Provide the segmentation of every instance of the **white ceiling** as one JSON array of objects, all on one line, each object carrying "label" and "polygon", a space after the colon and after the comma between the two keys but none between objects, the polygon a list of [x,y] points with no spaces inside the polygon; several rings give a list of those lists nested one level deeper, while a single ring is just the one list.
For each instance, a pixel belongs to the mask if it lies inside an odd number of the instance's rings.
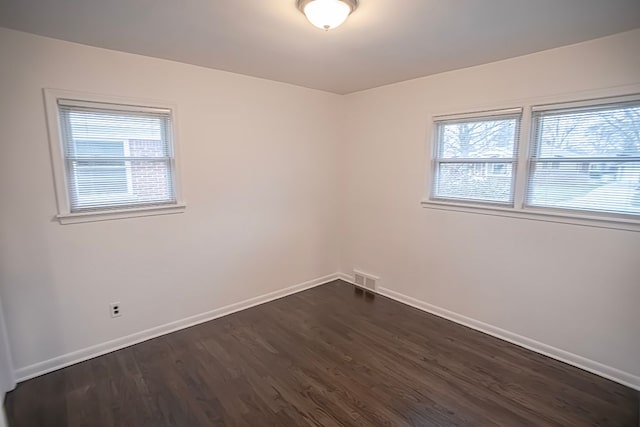
[{"label": "white ceiling", "polygon": [[489,62],[574,43],[640,27],[640,0],[360,0],[360,6],[342,27],[326,33],[311,26],[297,9],[293,0],[0,0],[0,26],[90,45],[184,62],[343,94],[418,77]]}]

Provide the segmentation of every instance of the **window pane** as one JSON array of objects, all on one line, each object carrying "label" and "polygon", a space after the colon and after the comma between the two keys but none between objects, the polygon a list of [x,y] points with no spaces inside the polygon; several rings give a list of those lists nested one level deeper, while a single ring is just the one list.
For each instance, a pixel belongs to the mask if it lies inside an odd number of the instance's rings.
[{"label": "window pane", "polygon": [[71,161],[71,175],[76,178],[74,182],[75,190],[71,193],[72,203],[75,211],[92,208],[164,203],[175,202],[170,166],[168,161],[162,160],[103,161],[83,161]]},{"label": "window pane", "polygon": [[515,144],[519,120],[514,119],[488,120],[457,122],[444,122],[439,124],[439,152],[438,157],[446,159],[457,158],[515,158]]},{"label": "window pane", "polygon": [[141,139],[161,140],[162,138],[164,117],[123,112],[109,111],[102,110],[100,111],[71,109],[69,112],[69,122],[74,139],[104,139],[108,140]]},{"label": "window pane", "polygon": [[72,169],[75,182],[77,196],[81,198],[85,198],[93,195],[126,194],[128,190],[127,173],[124,161],[79,161],[72,163]]},{"label": "window pane", "polygon": [[171,181],[171,170],[168,161],[148,161],[131,161],[131,183],[133,200],[137,202],[144,202],[162,200],[168,199],[172,200],[175,198]]},{"label": "window pane", "polygon": [[128,154],[132,157],[163,157],[167,156],[167,146],[162,140],[144,139],[129,139],[128,141],[130,154]]},{"label": "window pane", "polygon": [[632,214],[640,214],[640,162],[551,162],[535,162],[530,179],[528,205],[592,211]]},{"label": "window pane", "polygon": [[539,149],[536,157],[547,158],[557,158],[631,156],[640,156],[640,106],[636,105],[598,107],[585,111],[565,112],[550,112],[537,114],[538,126],[538,133],[537,137]]},{"label": "window pane", "polygon": [[512,163],[444,163],[439,165],[437,173],[434,195],[436,198],[457,199],[503,203],[512,203]]},{"label": "window pane", "polygon": [[124,141],[101,141],[79,140],[75,140],[75,156],[80,157],[123,157],[125,154],[124,145]]}]

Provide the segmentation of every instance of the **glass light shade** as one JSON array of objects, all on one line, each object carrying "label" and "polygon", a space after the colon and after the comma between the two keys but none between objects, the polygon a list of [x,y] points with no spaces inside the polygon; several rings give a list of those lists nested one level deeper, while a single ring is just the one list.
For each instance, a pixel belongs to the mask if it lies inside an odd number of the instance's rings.
[{"label": "glass light shade", "polygon": [[344,23],[347,18],[352,11],[350,6],[344,2],[339,0],[313,0],[304,7],[304,12],[310,23],[317,27],[326,31],[337,27]]}]

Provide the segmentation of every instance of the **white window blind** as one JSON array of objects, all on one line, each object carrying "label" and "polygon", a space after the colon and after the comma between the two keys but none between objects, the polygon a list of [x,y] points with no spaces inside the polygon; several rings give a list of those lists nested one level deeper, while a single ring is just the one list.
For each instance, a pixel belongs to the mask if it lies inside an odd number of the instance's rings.
[{"label": "white window blind", "polygon": [[434,169],[432,195],[432,200],[459,201],[470,201],[504,205],[513,205],[514,195],[514,179],[518,153],[518,142],[522,109],[514,109],[456,116],[437,117],[435,123],[436,140],[433,165]]},{"label": "white window blind", "polygon": [[565,108],[560,106],[536,107],[533,112],[533,133],[526,202],[527,206],[619,214],[640,214],[640,101],[634,101]]},{"label": "white window blind", "polygon": [[62,150],[65,163],[67,192],[71,213],[115,209],[123,209],[176,203],[176,199],[171,121],[171,110],[58,99]]}]

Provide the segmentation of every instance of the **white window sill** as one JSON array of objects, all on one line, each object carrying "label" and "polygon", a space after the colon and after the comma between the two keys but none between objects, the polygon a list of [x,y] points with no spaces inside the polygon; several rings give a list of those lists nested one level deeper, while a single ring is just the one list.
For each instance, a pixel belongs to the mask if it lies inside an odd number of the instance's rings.
[{"label": "white window sill", "polygon": [[183,204],[173,204],[171,205],[165,205],[115,210],[107,210],[91,212],[57,214],[56,219],[63,225],[80,223],[101,221],[149,216],[164,215],[183,213],[187,206]]},{"label": "white window sill", "polygon": [[538,221],[569,224],[583,226],[640,232],[640,220],[614,217],[609,216],[605,217],[594,215],[575,213],[571,211],[561,211],[556,212],[549,209],[536,209],[532,208],[520,209],[490,205],[486,206],[463,203],[431,200],[423,200],[421,203],[424,208],[462,212],[472,213],[484,215],[507,217]]}]

